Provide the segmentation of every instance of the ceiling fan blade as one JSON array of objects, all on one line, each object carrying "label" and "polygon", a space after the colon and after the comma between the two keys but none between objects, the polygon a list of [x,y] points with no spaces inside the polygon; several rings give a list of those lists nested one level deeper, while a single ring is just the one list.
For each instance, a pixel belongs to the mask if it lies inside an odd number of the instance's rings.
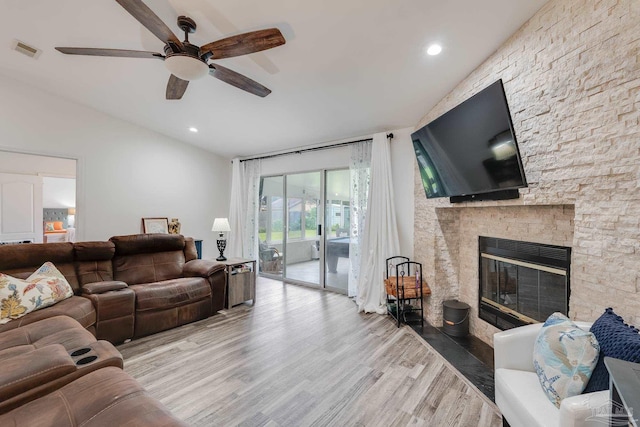
[{"label": "ceiling fan blade", "polygon": [[181,51],[183,47],[182,43],[171,30],[147,5],[140,0],[116,0],[119,4],[146,28],[164,43],[173,43],[179,47]]},{"label": "ceiling fan blade", "polygon": [[276,28],[261,30],[240,34],[209,43],[201,47],[201,52],[210,52],[213,54],[212,59],[217,59],[233,57],[261,51],[269,49],[285,44],[286,42],[280,31]]},{"label": "ceiling fan blade", "polygon": [[177,100],[181,99],[185,92],[190,81],[183,80],[179,78],[172,74],[168,82],[166,90],[166,100]]},{"label": "ceiling fan blade", "polygon": [[271,90],[249,78],[243,75],[229,69],[216,64],[211,64],[209,72],[210,75],[224,82],[243,90],[258,96],[264,97],[270,94]]},{"label": "ceiling fan blade", "polygon": [[82,55],[97,56],[120,57],[147,58],[151,58],[164,59],[164,55],[155,52],[115,49],[87,48],[61,47],[54,48],[63,54]]}]

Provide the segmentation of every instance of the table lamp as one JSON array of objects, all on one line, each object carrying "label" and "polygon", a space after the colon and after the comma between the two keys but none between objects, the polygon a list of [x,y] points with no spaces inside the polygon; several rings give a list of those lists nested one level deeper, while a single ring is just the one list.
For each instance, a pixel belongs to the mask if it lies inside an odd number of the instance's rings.
[{"label": "table lamp", "polygon": [[217,241],[217,247],[220,252],[220,256],[216,260],[220,261],[224,261],[228,259],[223,255],[224,250],[226,247],[226,239],[223,233],[231,231],[229,223],[227,218],[215,218],[213,225],[212,230],[219,233]]},{"label": "table lamp", "polygon": [[74,206],[73,208],[69,208],[67,209],[68,213],[67,212],[68,223],[68,227],[74,227],[76,210]]}]

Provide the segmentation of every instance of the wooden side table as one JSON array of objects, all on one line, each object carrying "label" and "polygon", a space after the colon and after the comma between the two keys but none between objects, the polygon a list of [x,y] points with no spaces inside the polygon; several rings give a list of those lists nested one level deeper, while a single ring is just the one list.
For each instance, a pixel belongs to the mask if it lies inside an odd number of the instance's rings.
[{"label": "wooden side table", "polygon": [[256,266],[256,261],[254,260],[239,258],[230,258],[222,262],[225,266],[225,273],[227,288],[227,298],[225,308],[229,308],[244,302],[251,300],[253,306],[255,302]]}]

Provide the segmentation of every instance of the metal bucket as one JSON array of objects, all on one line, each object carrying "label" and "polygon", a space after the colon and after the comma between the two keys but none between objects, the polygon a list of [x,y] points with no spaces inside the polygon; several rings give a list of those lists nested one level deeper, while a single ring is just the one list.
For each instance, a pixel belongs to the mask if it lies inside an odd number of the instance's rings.
[{"label": "metal bucket", "polygon": [[443,302],[443,331],[450,336],[461,337],[467,336],[469,332],[469,318],[470,306],[466,303],[455,300],[448,300]]}]

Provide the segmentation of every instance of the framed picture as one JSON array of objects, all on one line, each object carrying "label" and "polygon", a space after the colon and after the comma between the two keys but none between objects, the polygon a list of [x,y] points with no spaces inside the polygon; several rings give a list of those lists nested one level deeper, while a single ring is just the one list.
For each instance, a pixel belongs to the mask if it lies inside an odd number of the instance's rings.
[{"label": "framed picture", "polygon": [[155,233],[168,234],[168,218],[142,218],[143,229],[143,233],[147,234],[151,233]]}]

